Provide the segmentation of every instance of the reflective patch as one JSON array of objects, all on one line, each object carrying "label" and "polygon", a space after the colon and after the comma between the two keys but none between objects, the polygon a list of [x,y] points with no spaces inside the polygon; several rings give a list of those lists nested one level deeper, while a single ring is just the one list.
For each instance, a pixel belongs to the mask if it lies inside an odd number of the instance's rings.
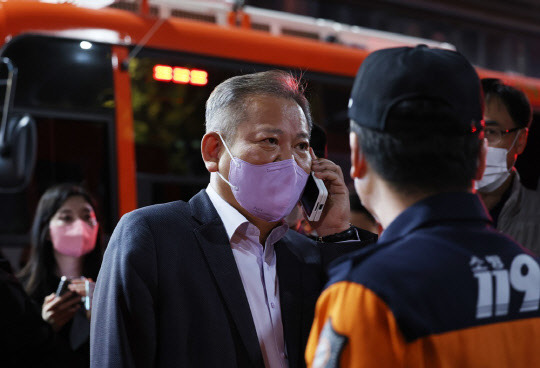
[{"label": "reflective patch", "polygon": [[341,354],[348,341],[347,336],[341,335],[334,330],[332,326],[331,319],[329,319],[325,325],[319,337],[319,340],[312,367],[315,368],[324,368],[339,367],[340,363]]}]

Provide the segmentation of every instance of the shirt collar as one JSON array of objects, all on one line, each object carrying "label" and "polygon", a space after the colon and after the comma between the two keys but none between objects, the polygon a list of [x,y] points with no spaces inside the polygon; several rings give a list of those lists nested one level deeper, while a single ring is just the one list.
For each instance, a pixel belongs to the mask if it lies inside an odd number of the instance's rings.
[{"label": "shirt collar", "polygon": [[390,225],[383,232],[379,239],[379,243],[394,241],[396,239],[404,236],[419,228],[444,221],[451,221],[453,220],[491,223],[491,219],[482,201],[476,194],[461,192],[456,192],[452,193],[442,193],[431,196],[420,201],[409,207],[394,219]]},{"label": "shirt collar", "polygon": [[243,224],[249,222],[245,217],[219,195],[210,184],[206,187],[206,191],[220,218],[224,225],[227,234],[229,239],[230,240],[238,228]]},{"label": "shirt collar", "polygon": [[[234,234],[238,231],[245,235],[249,232],[251,227],[256,228],[252,231],[258,230],[255,226],[248,221],[242,214],[227,202],[217,193],[210,183],[206,189],[206,191],[220,218],[224,225],[227,234],[230,241]],[[273,229],[268,236],[266,243],[269,244],[273,244],[280,240],[284,236],[288,229],[287,224],[282,220],[282,224]],[[250,235],[255,235],[259,236],[258,233]]]}]

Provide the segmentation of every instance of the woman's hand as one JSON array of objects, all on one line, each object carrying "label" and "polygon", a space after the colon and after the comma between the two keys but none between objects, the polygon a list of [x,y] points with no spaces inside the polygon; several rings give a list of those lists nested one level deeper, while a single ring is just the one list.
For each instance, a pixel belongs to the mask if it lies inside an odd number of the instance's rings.
[{"label": "woman's hand", "polygon": [[42,318],[51,325],[54,331],[58,331],[68,322],[72,319],[75,313],[80,307],[81,296],[77,293],[73,291],[69,291],[59,297],[58,297],[53,293],[45,297],[42,309]]},{"label": "woman's hand", "polygon": [[[70,290],[77,293],[82,297],[83,303],[87,309],[85,314],[89,320],[91,315],[91,311],[90,307],[91,305],[91,300],[93,296],[93,291],[95,287],[95,282],[90,278],[81,277],[76,279],[72,279],[68,287]],[[90,300],[87,299],[90,298]]]},{"label": "woman's hand", "polygon": [[82,297],[86,297],[86,280],[92,282],[92,279],[88,279],[84,277],[80,277],[80,278],[71,279],[69,286],[68,285],[69,290],[73,291],[77,293]]}]

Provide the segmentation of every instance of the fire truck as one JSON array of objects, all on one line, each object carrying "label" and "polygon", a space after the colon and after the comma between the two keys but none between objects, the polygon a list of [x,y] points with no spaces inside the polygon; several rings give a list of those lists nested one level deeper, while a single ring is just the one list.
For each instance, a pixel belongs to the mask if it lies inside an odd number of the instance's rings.
[{"label": "fire truck", "polygon": [[[450,44],[347,25],[332,21],[255,8],[225,1],[114,0],[5,0],[0,3],[0,99],[3,103],[0,130],[0,248],[5,252],[28,245],[30,224],[40,196],[51,185],[67,182],[83,184],[95,196],[105,235],[110,234],[122,214],[142,206],[180,199],[186,200],[208,184],[209,177],[200,155],[200,142],[204,132],[204,108],[206,99],[217,84],[232,76],[271,69],[289,70],[307,81],[306,94],[312,106],[315,123],[327,131],[328,157],[349,172],[347,103],[354,76],[361,63],[370,52],[385,47],[425,44],[431,47],[454,49]],[[500,78],[522,89],[528,96],[537,114],[540,110],[540,80],[477,68],[480,76]],[[532,128],[529,146],[518,162],[523,180],[535,185],[538,178],[537,161],[540,138]]]}]

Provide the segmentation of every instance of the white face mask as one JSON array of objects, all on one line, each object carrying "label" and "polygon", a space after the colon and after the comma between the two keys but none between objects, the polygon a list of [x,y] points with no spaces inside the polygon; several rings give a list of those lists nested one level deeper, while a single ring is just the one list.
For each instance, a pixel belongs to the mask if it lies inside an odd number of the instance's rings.
[{"label": "white face mask", "polygon": [[486,167],[482,179],[475,182],[475,187],[478,191],[486,193],[492,192],[499,188],[508,178],[510,175],[512,167],[508,168],[507,161],[507,156],[509,152],[515,144],[520,133],[518,132],[510,148],[508,149],[502,148],[488,147],[486,159]]}]

